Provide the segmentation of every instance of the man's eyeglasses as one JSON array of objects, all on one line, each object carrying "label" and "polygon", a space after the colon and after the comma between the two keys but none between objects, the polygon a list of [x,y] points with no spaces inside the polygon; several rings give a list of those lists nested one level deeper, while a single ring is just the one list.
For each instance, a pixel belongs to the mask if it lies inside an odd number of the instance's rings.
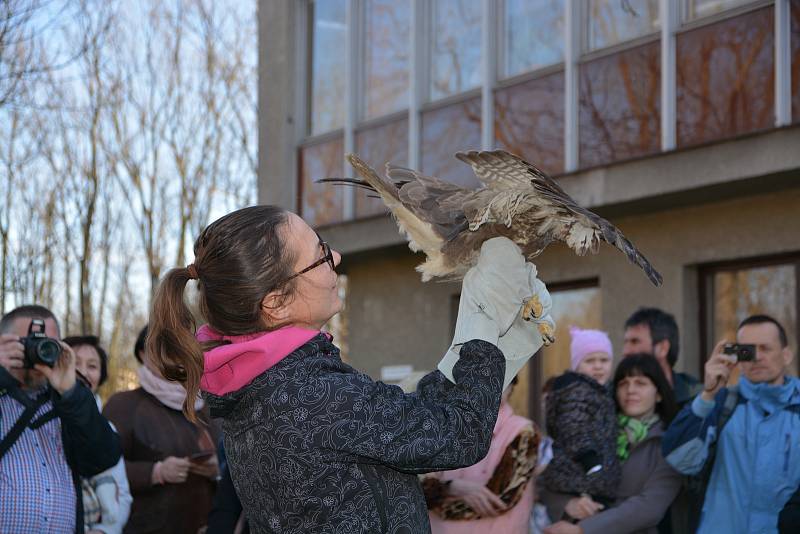
[{"label": "man's eyeglasses", "polygon": [[323,252],[323,256],[319,259],[307,267],[295,273],[286,280],[287,282],[327,262],[331,269],[335,271],[335,267],[334,258],[330,246],[320,238],[319,240],[319,244]]}]

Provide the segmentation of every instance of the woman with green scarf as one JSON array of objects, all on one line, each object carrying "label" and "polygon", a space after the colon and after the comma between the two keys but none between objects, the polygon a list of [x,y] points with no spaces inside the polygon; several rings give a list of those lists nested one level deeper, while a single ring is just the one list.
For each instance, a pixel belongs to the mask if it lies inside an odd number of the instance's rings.
[{"label": "woman with green scarf", "polygon": [[596,533],[635,534],[654,534],[658,532],[657,526],[680,490],[682,477],[664,461],[661,449],[661,436],[677,411],[673,392],[657,361],[650,354],[638,354],[625,357],[617,367],[612,385],[617,405],[619,429],[616,443],[617,455],[622,463],[622,479],[617,492],[617,499],[612,507],[602,510],[600,505],[589,507],[599,509],[594,514],[573,519],[577,522],[561,521],[545,529],[545,534],[591,534]]}]

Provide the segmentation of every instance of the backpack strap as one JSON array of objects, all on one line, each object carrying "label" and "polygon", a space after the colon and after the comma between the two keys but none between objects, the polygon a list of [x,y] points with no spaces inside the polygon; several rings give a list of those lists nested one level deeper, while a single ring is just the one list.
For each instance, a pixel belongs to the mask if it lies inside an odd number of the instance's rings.
[{"label": "backpack strap", "polygon": [[[17,440],[24,430],[30,423],[39,408],[49,400],[49,392],[45,391],[35,399],[30,399],[26,397],[26,402],[21,403],[26,407],[13,426],[0,443],[0,460]],[[50,414],[56,413],[52,410],[38,419],[40,420],[47,418],[51,419]],[[18,395],[12,395],[15,399],[19,400]]]},{"label": "backpack strap", "polygon": [[741,400],[741,402],[746,402],[746,398],[740,397],[738,386],[735,385],[728,388],[727,394],[723,404],[718,423],[717,439],[719,439],[723,428],[730,418]]}]

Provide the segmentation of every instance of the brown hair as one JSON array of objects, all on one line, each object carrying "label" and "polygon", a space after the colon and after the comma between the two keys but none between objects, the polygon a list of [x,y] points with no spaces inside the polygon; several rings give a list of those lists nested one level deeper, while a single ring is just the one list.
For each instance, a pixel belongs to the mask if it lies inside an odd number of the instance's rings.
[{"label": "brown hair", "polygon": [[[281,289],[282,302],[293,294],[294,282],[286,282],[293,272],[294,257],[286,248],[281,233],[288,220],[288,212],[274,206],[252,206],[235,211],[222,217],[205,228],[194,244],[194,266],[198,279],[200,311],[211,328],[225,335],[240,335],[280,328],[281,324],[268,324],[262,311],[262,301],[269,293]],[[165,379],[181,382],[188,392],[183,412],[192,421],[196,420],[193,400],[198,393],[204,366],[203,348],[195,338],[195,321],[184,300],[185,285],[192,275],[186,266],[170,269],[163,278],[155,294],[146,345],[146,352]]]}]

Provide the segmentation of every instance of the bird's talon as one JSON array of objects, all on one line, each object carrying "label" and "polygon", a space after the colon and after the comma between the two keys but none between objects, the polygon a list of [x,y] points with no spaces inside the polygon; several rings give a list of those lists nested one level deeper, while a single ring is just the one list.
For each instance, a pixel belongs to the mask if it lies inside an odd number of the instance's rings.
[{"label": "bird's talon", "polygon": [[537,325],[538,330],[541,336],[545,346],[548,346],[555,342],[554,329],[550,324],[546,322],[542,322]]},{"label": "bird's talon", "polygon": [[522,316],[526,321],[530,321],[532,319],[537,319],[541,317],[543,313],[543,307],[539,299],[538,295],[535,295],[525,303],[522,312]]}]

